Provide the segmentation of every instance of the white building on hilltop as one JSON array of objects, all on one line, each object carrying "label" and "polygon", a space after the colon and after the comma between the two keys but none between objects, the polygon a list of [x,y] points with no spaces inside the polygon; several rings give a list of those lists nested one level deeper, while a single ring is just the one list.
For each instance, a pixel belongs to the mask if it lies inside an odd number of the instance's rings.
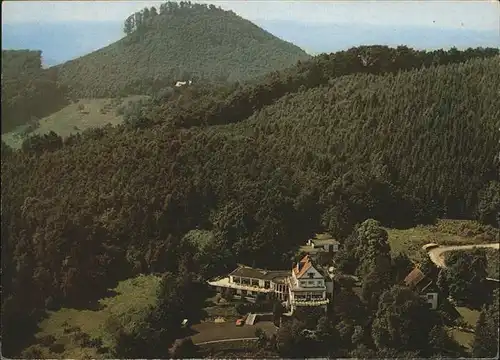
[{"label": "white building on hilltop", "polygon": [[192,81],[190,80],[186,81],[177,81],[175,85],[175,87],[180,87],[188,85],[191,85],[192,83]]}]

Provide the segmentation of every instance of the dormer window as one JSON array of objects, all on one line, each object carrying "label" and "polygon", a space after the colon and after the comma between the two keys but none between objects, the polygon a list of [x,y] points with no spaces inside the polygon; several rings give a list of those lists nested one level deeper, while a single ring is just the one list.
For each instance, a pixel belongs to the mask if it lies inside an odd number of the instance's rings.
[{"label": "dormer window", "polygon": [[313,272],[309,272],[308,275],[310,279],[314,278],[314,273]]}]

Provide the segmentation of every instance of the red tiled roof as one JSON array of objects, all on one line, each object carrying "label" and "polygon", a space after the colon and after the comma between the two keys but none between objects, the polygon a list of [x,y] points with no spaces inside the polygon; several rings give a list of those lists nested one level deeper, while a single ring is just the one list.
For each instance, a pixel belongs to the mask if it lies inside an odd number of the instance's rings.
[{"label": "red tiled roof", "polygon": [[[309,256],[310,255],[305,255],[293,269],[294,273],[295,273],[296,277],[300,277],[305,273],[306,273],[308,269],[312,266],[311,260]],[[300,271],[299,268],[299,264],[300,266]]]},{"label": "red tiled roof", "polygon": [[413,287],[420,283],[425,277],[424,273],[417,267],[415,267],[406,277],[404,280],[406,286]]}]

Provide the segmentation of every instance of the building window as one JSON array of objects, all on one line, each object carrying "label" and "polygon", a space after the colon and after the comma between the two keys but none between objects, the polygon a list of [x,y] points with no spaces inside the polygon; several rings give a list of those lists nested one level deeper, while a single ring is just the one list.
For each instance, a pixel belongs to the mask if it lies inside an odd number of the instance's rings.
[{"label": "building window", "polygon": [[309,280],[308,283],[309,286],[314,286],[314,284],[315,282],[311,280]]},{"label": "building window", "polygon": [[253,286],[257,286],[258,288],[259,284],[259,280],[252,279],[251,281],[251,285]]},{"label": "building window", "polygon": [[312,278],[310,279],[314,278],[314,273],[313,272],[309,272],[308,274],[309,278]]},{"label": "building window", "polygon": [[429,300],[433,300],[434,296],[433,294],[427,294],[427,299]]},{"label": "building window", "polygon": [[250,280],[246,278],[242,278],[241,280],[241,284],[246,285],[250,285]]},{"label": "building window", "polygon": [[317,286],[323,286],[322,281],[320,280],[317,281]]},{"label": "building window", "polygon": [[269,289],[270,287],[270,281],[265,281],[264,283],[264,287],[265,289]]}]

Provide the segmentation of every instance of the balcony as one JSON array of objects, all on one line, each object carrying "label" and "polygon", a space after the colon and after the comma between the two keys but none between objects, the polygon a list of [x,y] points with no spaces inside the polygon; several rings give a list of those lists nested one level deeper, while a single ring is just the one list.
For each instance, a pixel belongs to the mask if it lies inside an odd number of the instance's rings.
[{"label": "balcony", "polygon": [[326,289],[326,285],[316,285],[301,285],[297,279],[294,279],[291,277],[286,280],[287,284],[292,291],[296,290],[300,290],[300,291],[304,290],[317,291],[325,291]]},{"label": "balcony", "polygon": [[232,282],[231,282],[229,277],[222,277],[224,278],[219,277],[212,280],[213,281],[208,281],[208,284],[215,287],[219,287],[236,289],[243,290],[260,292],[265,293],[269,293],[273,292],[273,289],[269,288],[268,289],[260,287],[261,286],[253,286],[250,284],[243,284]]},{"label": "balcony", "polygon": [[329,299],[323,299],[319,300],[296,300],[292,303],[296,306],[312,307],[317,306],[323,306],[328,304],[329,303]]}]

